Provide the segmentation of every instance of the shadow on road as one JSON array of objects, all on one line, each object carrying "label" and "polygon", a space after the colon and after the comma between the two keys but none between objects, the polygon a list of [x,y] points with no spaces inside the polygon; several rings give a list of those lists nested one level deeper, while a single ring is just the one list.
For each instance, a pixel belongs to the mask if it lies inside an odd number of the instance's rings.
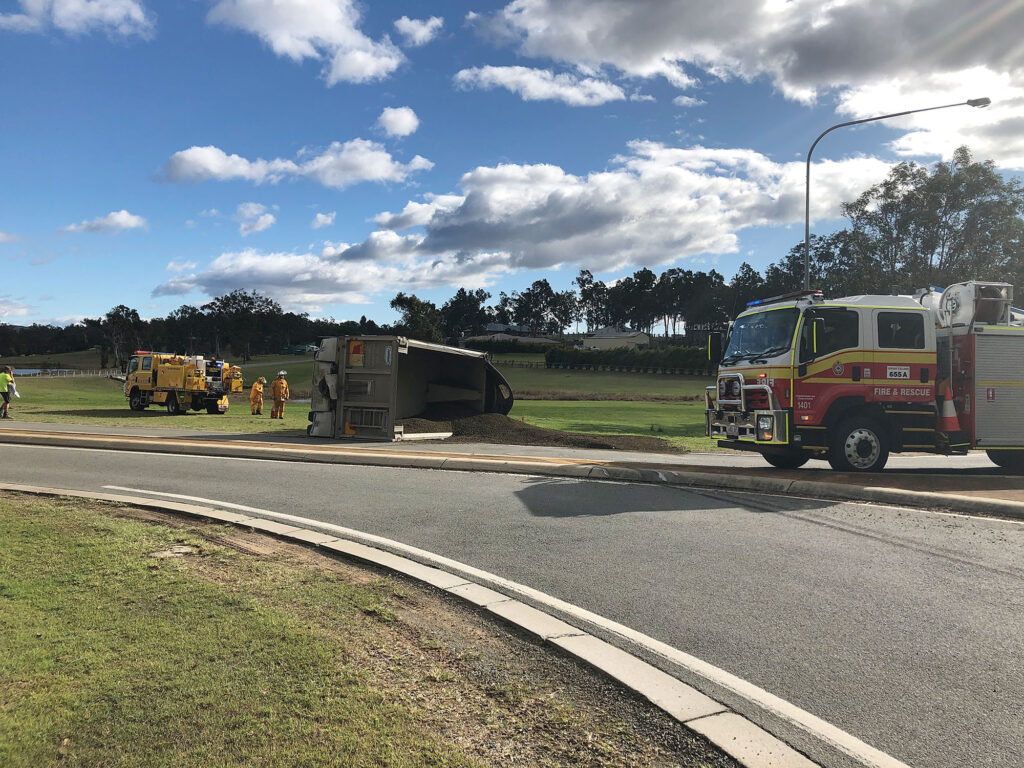
[{"label": "shadow on road", "polygon": [[677,487],[544,478],[530,478],[515,494],[534,516],[566,518],[590,516],[599,517],[636,512],[683,512],[738,508],[756,514],[823,509],[833,505],[835,501],[772,497],[760,498],[753,494],[710,490],[685,489]]}]

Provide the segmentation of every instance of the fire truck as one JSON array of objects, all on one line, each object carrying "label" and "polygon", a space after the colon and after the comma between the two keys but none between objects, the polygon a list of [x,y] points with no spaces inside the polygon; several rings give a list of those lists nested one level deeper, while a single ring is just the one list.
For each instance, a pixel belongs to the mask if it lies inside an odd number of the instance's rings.
[{"label": "fire truck", "polygon": [[724,448],[758,452],[775,468],[794,469],[814,458],[827,459],[834,470],[853,472],[880,471],[891,453],[904,451],[956,455],[983,448],[994,463],[1013,472],[1024,472],[1024,311],[1013,308],[1013,287],[1007,283],[974,281],[920,291],[914,296],[865,295],[826,300],[821,291],[802,291],[752,302],[733,323],[723,355],[720,335],[709,339],[709,356],[720,359],[717,383],[706,390],[706,434]]},{"label": "fire truck", "polygon": [[124,386],[124,393],[132,410],[141,411],[151,404],[164,405],[169,414],[176,415],[192,410],[198,411],[204,409],[211,415],[228,411],[228,394],[244,390],[241,368],[215,359],[206,359],[202,356],[185,356],[141,350],[135,352],[129,363]]}]

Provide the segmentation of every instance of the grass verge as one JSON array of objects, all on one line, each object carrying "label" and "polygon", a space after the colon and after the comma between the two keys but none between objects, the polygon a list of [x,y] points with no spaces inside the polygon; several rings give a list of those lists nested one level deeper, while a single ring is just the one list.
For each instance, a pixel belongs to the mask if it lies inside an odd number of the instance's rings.
[{"label": "grass verge", "polygon": [[[10,768],[45,765],[104,766],[479,766],[483,765],[726,766],[732,763],[670,719],[565,658],[555,656],[440,595],[265,536],[107,504],[0,494],[0,725],[0,765]],[[189,548],[181,557],[153,557],[174,547]]]},{"label": "grass verge", "polygon": [[706,452],[715,449],[714,442],[704,436],[704,405],[702,401],[668,402],[564,401],[552,400],[517,400],[509,417],[515,419],[524,418],[527,423],[551,429],[588,434],[653,436],[663,438],[683,450]]}]

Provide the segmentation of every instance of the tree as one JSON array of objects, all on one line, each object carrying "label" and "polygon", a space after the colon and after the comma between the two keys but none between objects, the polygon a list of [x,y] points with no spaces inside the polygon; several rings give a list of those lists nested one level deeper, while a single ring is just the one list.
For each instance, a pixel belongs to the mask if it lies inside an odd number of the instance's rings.
[{"label": "tree", "polygon": [[270,325],[271,321],[278,321],[283,311],[277,302],[255,291],[235,290],[206,304],[202,308],[214,322],[216,355],[220,356],[220,331],[225,333],[235,354],[240,354],[244,363],[250,359],[253,340],[261,338]]},{"label": "tree", "polygon": [[481,333],[489,317],[483,303],[491,297],[489,293],[482,289],[468,291],[463,288],[459,288],[455,295],[441,307],[441,326],[444,334],[449,341],[453,343],[463,336]]},{"label": "tree", "polygon": [[397,310],[401,313],[401,319],[398,325],[403,334],[411,338],[423,341],[437,343],[443,342],[443,336],[441,332],[441,314],[433,303],[419,299],[415,295],[399,292],[390,303],[391,308]]},{"label": "tree", "polygon": [[142,323],[137,310],[130,308],[125,305],[118,305],[105,314],[102,329],[115,358],[115,366],[124,370],[133,350],[139,346],[139,333]]},{"label": "tree", "polygon": [[610,322],[608,315],[608,288],[603,281],[595,281],[591,272],[582,268],[579,274],[574,281],[579,291],[578,310],[585,322],[587,331],[592,331],[604,326]]},{"label": "tree", "polygon": [[514,311],[514,318],[517,324],[528,326],[531,336],[536,336],[543,330],[550,330],[556,322],[552,313],[555,296],[554,292],[546,278],[534,282],[527,290],[513,295]]},{"label": "tree", "polygon": [[731,314],[734,316],[745,309],[748,302],[765,297],[765,279],[748,263],[743,261],[729,285],[732,293],[732,309]]}]

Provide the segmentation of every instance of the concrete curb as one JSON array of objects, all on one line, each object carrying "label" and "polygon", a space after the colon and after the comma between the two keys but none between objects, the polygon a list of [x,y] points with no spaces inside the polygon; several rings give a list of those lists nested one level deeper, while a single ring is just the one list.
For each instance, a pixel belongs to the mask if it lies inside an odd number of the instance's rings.
[{"label": "concrete curb", "polygon": [[813,497],[818,499],[845,500],[935,509],[965,514],[1024,520],[1024,502],[970,496],[831,482],[707,472],[689,469],[661,469],[650,467],[622,467],[609,462],[582,463],[575,461],[560,463],[549,458],[512,457],[413,453],[368,448],[326,451],[293,446],[218,442],[179,438],[123,437],[119,436],[17,432],[1,430],[0,443],[165,453],[171,454],[336,464],[538,475],[569,478],[676,485],[686,487],[733,490]]},{"label": "concrete curb", "polygon": [[[180,513],[205,520],[242,526],[346,556],[398,573],[463,599],[615,679],[715,745],[745,768],[817,768],[824,766],[856,766],[860,768],[905,768],[909,766],[785,701],[741,679],[628,628],[540,592],[452,560],[390,540],[327,523],[264,510],[258,511],[277,520],[202,505],[118,494],[0,483],[0,490],[51,496],[65,496],[128,504],[138,507]],[[784,741],[755,722],[764,719],[798,736]],[[716,691],[710,696],[683,680],[688,674]],[[658,665],[643,657],[653,656],[664,663]],[[739,702],[738,707],[723,700]]]}]

